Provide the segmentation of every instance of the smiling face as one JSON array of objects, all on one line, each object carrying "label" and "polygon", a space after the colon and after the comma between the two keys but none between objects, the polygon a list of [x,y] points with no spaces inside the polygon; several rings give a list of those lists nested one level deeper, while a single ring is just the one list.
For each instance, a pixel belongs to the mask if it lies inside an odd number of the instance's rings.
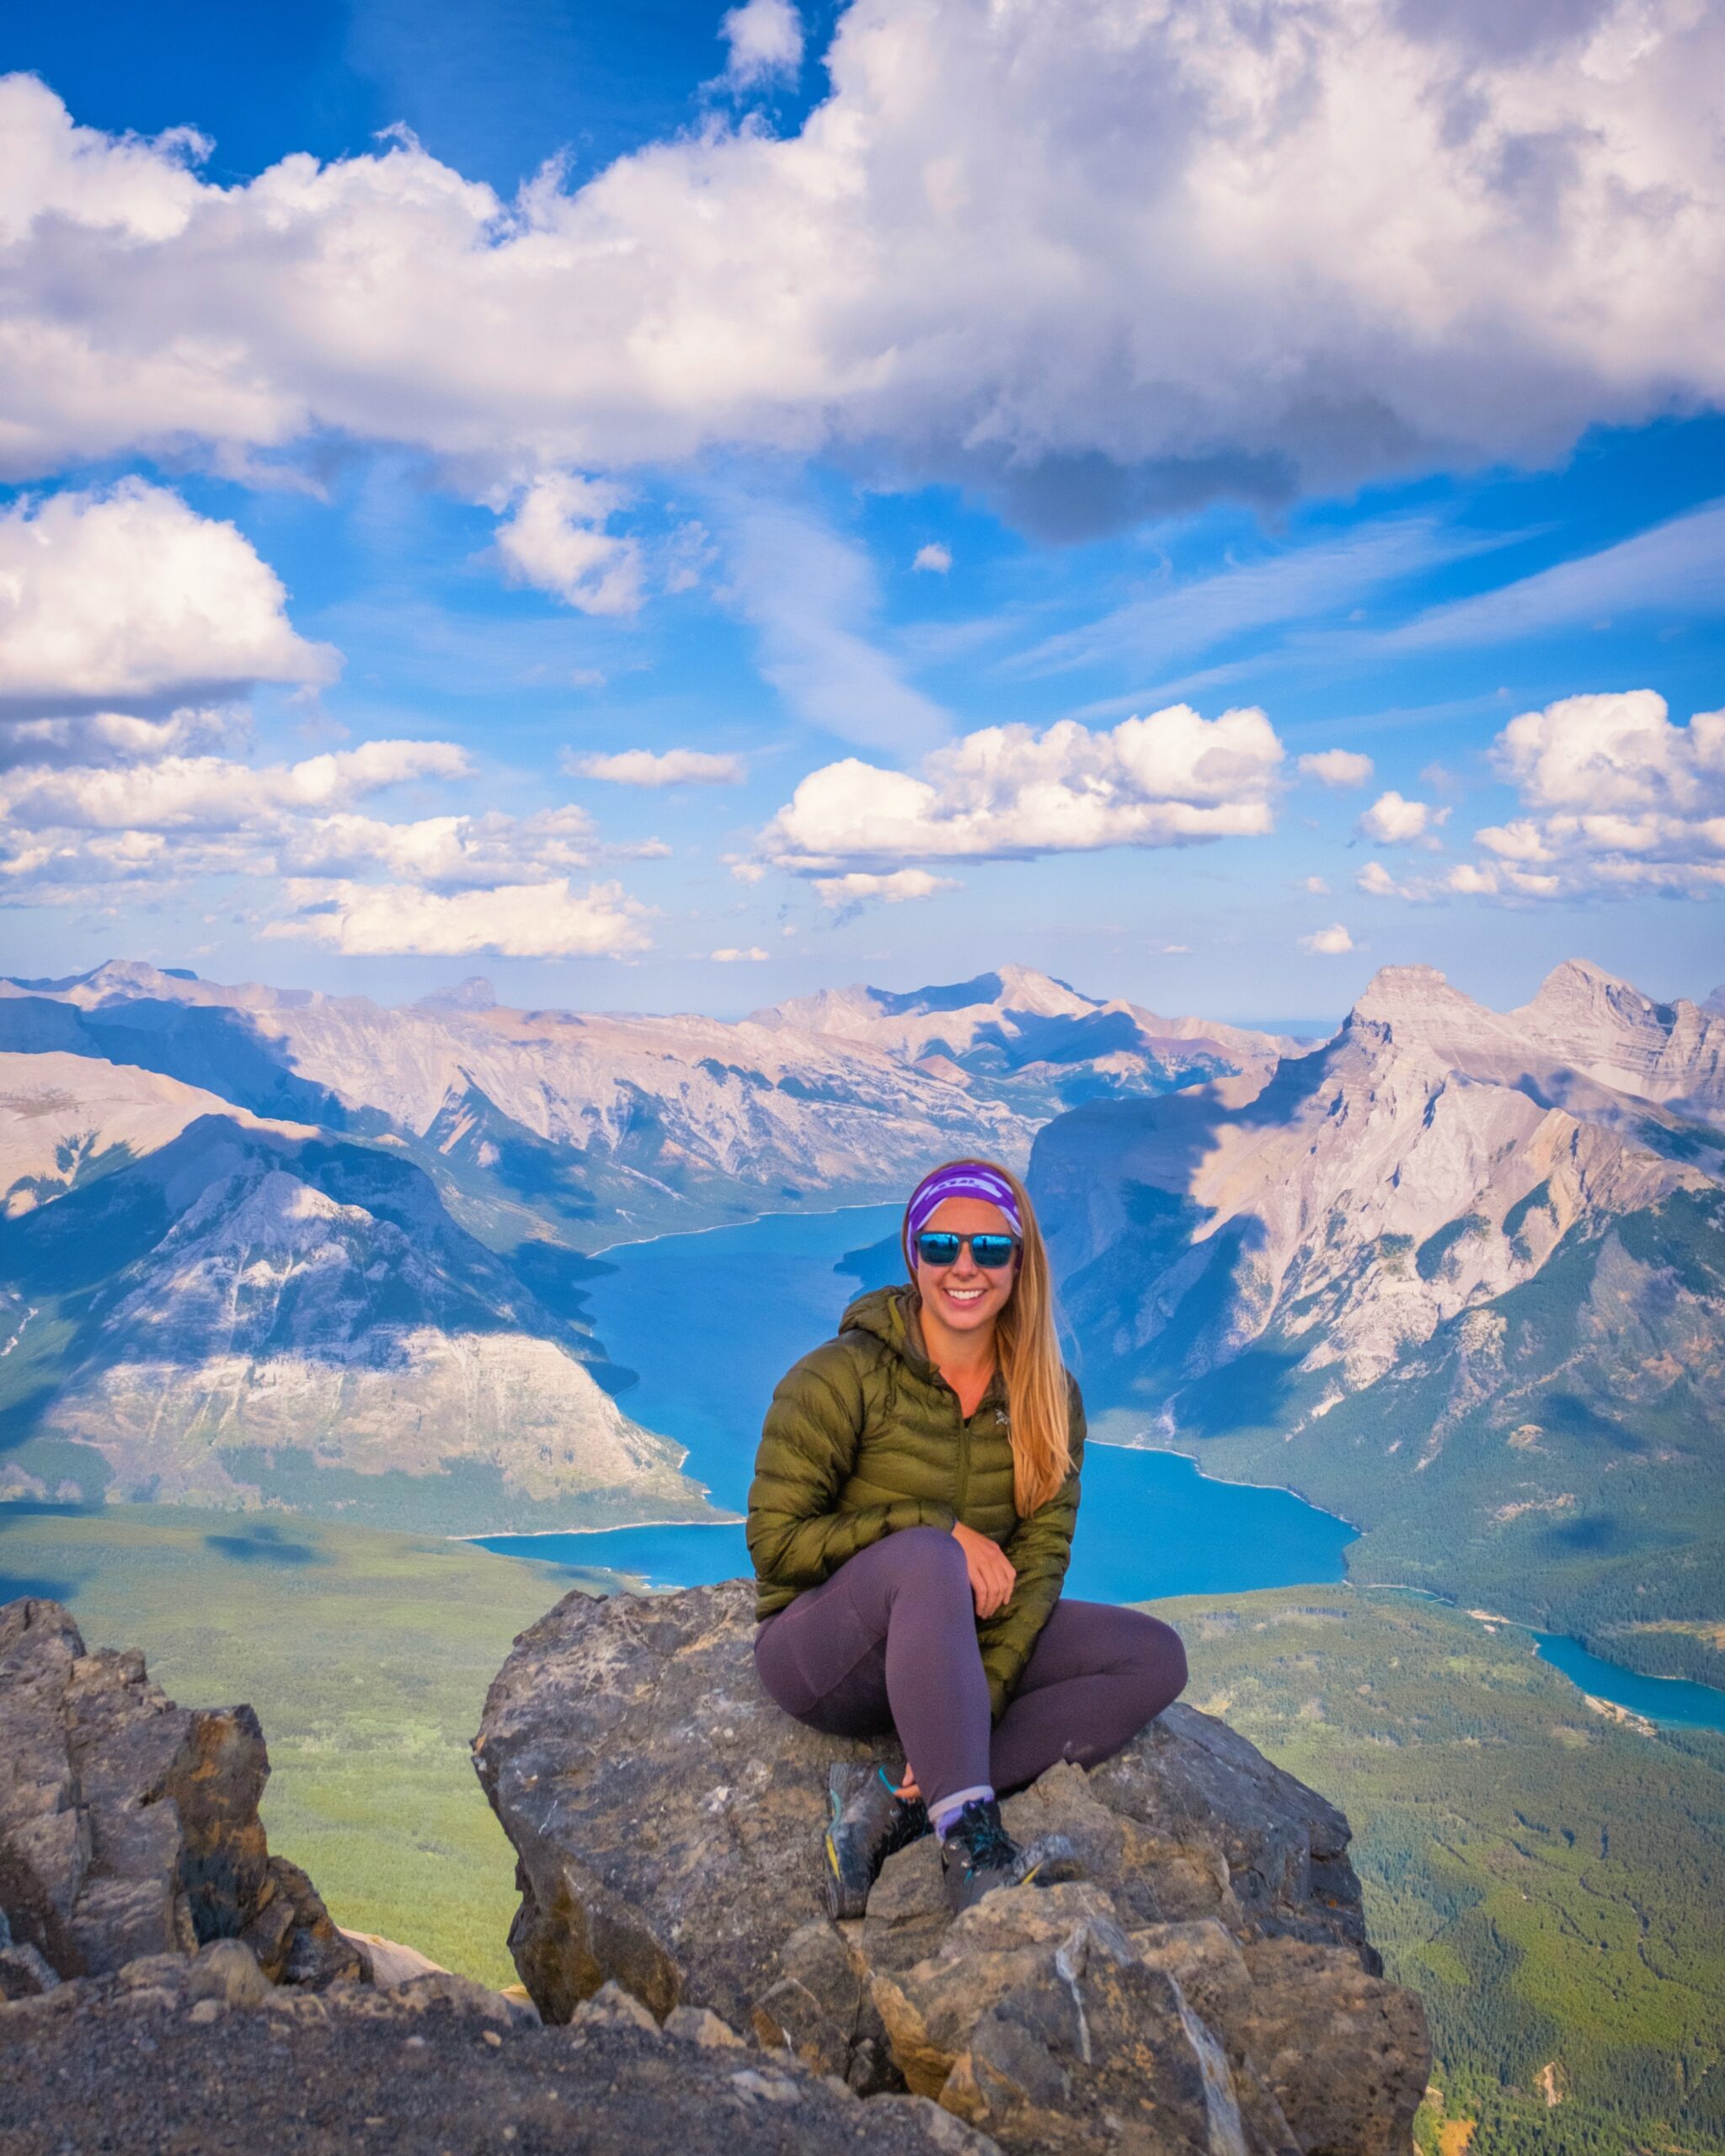
[{"label": "smiling face", "polygon": [[[991,1328],[1011,1297],[1016,1279],[1016,1267],[986,1272],[976,1265],[969,1246],[964,1246],[954,1264],[939,1268],[918,1261],[915,1274],[926,1315],[953,1333],[975,1334]],[[976,1198],[954,1196],[943,1200],[924,1225],[924,1232],[944,1230],[961,1234],[1012,1234],[1011,1224],[998,1207]]]}]

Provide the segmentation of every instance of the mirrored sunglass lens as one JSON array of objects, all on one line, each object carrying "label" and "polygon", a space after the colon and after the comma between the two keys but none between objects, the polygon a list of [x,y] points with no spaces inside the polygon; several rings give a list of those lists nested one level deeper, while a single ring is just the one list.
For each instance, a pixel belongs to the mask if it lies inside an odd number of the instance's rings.
[{"label": "mirrored sunglass lens", "polygon": [[971,1242],[972,1253],[976,1264],[982,1268],[998,1269],[1011,1263],[1015,1248],[1013,1239],[1006,1235],[982,1235],[973,1237]]},{"label": "mirrored sunglass lens", "polygon": [[923,1262],[937,1267],[949,1266],[956,1262],[959,1255],[960,1240],[956,1235],[926,1233],[917,1238],[918,1256]]}]

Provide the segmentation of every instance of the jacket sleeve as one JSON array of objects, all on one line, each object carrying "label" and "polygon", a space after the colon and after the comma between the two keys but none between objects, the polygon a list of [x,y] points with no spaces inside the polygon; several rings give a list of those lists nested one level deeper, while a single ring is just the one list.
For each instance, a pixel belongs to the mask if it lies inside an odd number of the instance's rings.
[{"label": "jacket sleeve", "polygon": [[1069,1374],[1069,1438],[1072,1468],[1063,1485],[1035,1511],[1020,1521],[1003,1547],[1017,1575],[1008,1602],[991,1618],[979,1621],[977,1630],[995,1721],[998,1721],[1017,1686],[1042,1629],[1057,1603],[1069,1564],[1080,1497],[1081,1462],[1087,1429],[1079,1387]]},{"label": "jacket sleeve", "polygon": [[827,1343],[793,1367],[777,1388],[766,1416],[749,1497],[745,1535],[759,1582],[799,1591],[820,1584],[856,1552],[900,1529],[928,1524],[949,1531],[956,1517],[950,1508],[928,1499],[906,1498],[854,1509],[836,1509],[839,1493],[851,1474],[863,1429],[865,1408],[860,1358],[842,1339]]}]

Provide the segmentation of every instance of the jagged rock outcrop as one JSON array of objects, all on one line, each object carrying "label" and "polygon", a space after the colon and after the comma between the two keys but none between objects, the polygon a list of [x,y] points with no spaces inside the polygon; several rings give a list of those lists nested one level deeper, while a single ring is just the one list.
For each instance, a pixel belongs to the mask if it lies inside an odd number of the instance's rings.
[{"label": "jagged rock outcrop", "polygon": [[366,1974],[362,1954],[339,1934],[306,1873],[269,1851],[258,1807],[270,1769],[263,1734],[250,1706],[198,1710],[176,1706],[148,1679],[141,1652],[87,1650],[72,1616],[58,1603],[25,1598],[0,1609],[0,1998],[19,1998],[158,1956],[183,1962],[211,1941],[241,1941],[266,1981],[313,1988]]},{"label": "jagged rock outcrop", "polygon": [[1015,1833],[1067,1834],[1088,1873],[1083,1884],[996,1895],[955,1924],[945,1914],[934,1844],[926,1839],[889,1860],[860,1924],[835,1925],[824,1914],[816,1862],[827,1765],[870,1749],[798,1726],[766,1700],[753,1669],[751,1590],[738,1582],[672,1595],[596,1602],[573,1593],[521,1637],[489,1694],[474,1753],[482,1783],[517,1852],[521,1903],[510,1939],[521,1977],[547,2021],[561,2021],[612,1983],[660,2018],[699,2008],[868,2094],[909,2086],[1013,2149],[1365,2156],[1403,2148],[1429,2061],[1419,2001],[1385,1981],[1365,1929],[1343,1817],[1211,1717],[1177,1705],[1095,1774],[1062,1766],[1006,1806]]}]

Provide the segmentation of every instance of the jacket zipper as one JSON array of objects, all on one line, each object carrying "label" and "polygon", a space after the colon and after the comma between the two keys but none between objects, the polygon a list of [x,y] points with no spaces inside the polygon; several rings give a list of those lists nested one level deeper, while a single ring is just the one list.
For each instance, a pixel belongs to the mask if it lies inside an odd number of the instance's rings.
[{"label": "jacket zipper", "polygon": [[954,1402],[959,1418],[959,1454],[955,1512],[959,1523],[964,1524],[970,1465],[970,1432],[969,1424],[954,1393]]}]

